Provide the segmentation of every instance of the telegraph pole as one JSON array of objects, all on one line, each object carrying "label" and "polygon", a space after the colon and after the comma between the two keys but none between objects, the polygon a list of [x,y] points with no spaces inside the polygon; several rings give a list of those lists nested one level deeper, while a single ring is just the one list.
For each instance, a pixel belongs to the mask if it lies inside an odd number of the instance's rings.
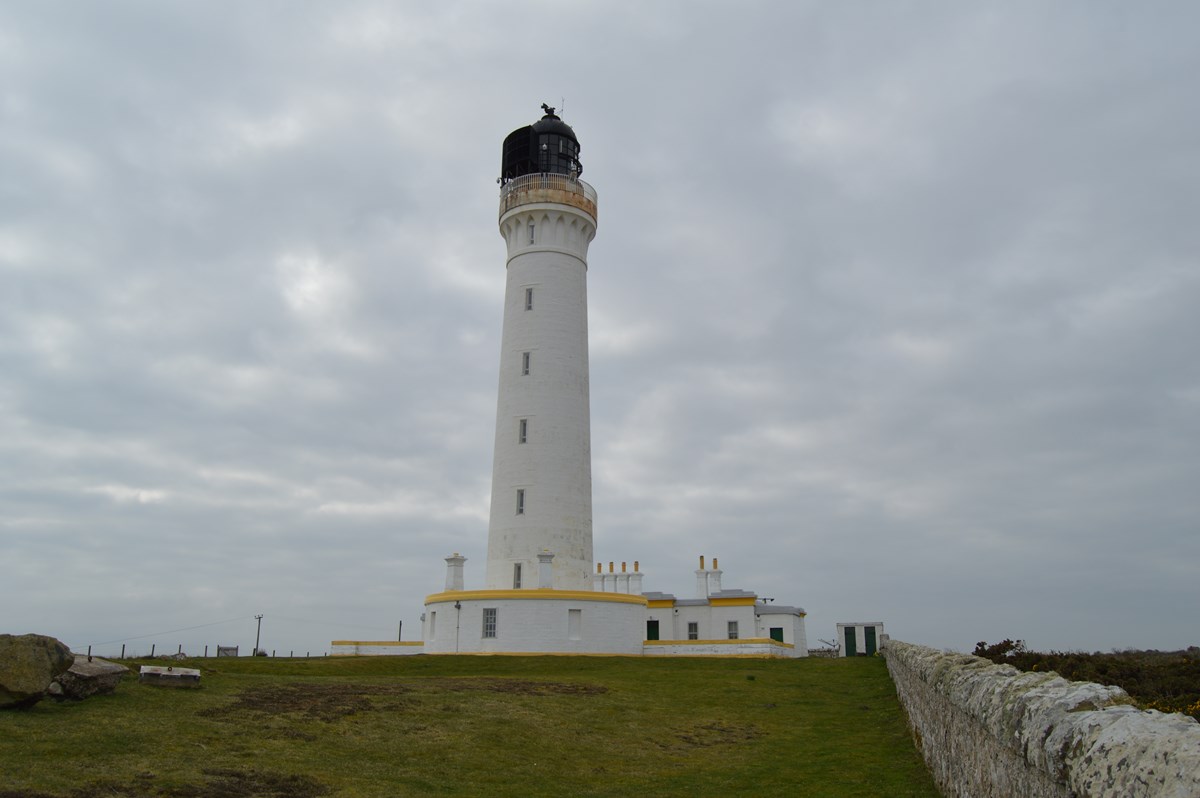
[{"label": "telegraph pole", "polygon": [[253,656],[257,656],[261,632],[261,622],[263,617],[262,613],[255,616],[257,622],[256,641],[252,655]]}]

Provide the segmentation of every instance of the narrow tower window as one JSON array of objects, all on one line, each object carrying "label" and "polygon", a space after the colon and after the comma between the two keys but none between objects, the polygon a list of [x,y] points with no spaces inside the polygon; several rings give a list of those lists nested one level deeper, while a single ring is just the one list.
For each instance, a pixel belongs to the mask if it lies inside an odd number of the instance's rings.
[{"label": "narrow tower window", "polygon": [[482,638],[496,638],[497,626],[497,608],[483,608],[483,619]]},{"label": "narrow tower window", "polygon": [[522,585],[522,563],[514,563],[513,574],[513,589],[520,589]]},{"label": "narrow tower window", "polygon": [[516,496],[516,514],[521,515],[525,513],[525,489],[517,489]]},{"label": "narrow tower window", "polygon": [[525,292],[525,310],[530,312],[533,308],[533,299],[534,291],[533,287],[526,287]]},{"label": "narrow tower window", "polygon": [[523,444],[527,443],[528,437],[528,419],[520,419],[518,426],[518,443]]},{"label": "narrow tower window", "polygon": [[534,244],[535,236],[535,226],[532,222],[528,226],[529,240],[528,244]]},{"label": "narrow tower window", "polygon": [[522,352],[522,361],[521,374],[524,376],[529,375],[530,371],[531,352]]}]

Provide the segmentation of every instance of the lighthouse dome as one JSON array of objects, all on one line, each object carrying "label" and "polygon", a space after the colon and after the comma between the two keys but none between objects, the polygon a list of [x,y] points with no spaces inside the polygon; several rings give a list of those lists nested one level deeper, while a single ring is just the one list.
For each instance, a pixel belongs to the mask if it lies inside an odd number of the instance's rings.
[{"label": "lighthouse dome", "polygon": [[501,183],[529,174],[546,173],[576,176],[582,175],[583,168],[579,158],[580,144],[572,128],[555,115],[555,108],[543,104],[544,115],[537,123],[515,130],[506,137],[503,145]]},{"label": "lighthouse dome", "polygon": [[563,137],[573,141],[578,145],[578,140],[572,128],[552,112],[556,109],[548,108],[548,113],[540,120],[531,126],[534,133],[538,135],[554,135]]}]

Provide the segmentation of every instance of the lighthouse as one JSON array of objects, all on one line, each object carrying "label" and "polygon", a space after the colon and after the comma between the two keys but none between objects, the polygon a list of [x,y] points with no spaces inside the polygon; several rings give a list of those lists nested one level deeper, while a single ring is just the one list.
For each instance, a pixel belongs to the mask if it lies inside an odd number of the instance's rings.
[{"label": "lighthouse", "polygon": [[587,289],[588,250],[597,230],[597,193],[582,178],[581,145],[573,129],[545,104],[540,120],[515,130],[503,140],[498,222],[505,249],[504,276],[506,287],[500,345],[491,499],[483,589],[467,588],[467,558],[458,552],[446,557],[444,590],[425,597],[421,642],[333,640],[333,654],[576,654],[807,657],[804,609],[779,605],[748,590],[724,588],[715,556],[709,569],[700,555],[693,599],[644,589],[638,559],[629,572],[626,561],[593,564]]},{"label": "lighthouse", "polygon": [[[572,129],[546,105],[540,121],[509,133],[503,144],[499,229],[506,248],[506,286],[501,343],[486,582],[491,589],[543,587],[566,590],[590,590],[593,558],[587,305],[587,251],[597,227],[597,193],[581,179],[580,143]],[[539,556],[552,552],[550,585],[541,584]]]},{"label": "lighthouse", "polygon": [[542,119],[509,133],[502,146],[498,227],[505,246],[505,299],[500,345],[490,513],[484,590],[465,590],[465,557],[448,556],[445,591],[426,597],[425,650],[430,653],[570,652],[640,653],[647,600],[637,592],[594,589],[593,550],[587,303],[588,248],[597,230],[597,194],[582,178],[581,145],[573,129],[545,104]]}]

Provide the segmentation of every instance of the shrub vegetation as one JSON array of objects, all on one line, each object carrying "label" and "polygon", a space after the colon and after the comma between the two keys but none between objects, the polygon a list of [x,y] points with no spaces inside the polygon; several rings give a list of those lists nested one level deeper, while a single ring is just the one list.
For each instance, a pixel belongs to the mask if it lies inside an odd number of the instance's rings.
[{"label": "shrub vegetation", "polygon": [[1070,680],[1088,681],[1121,687],[1144,708],[1186,714],[1200,721],[1200,648],[1194,646],[1182,651],[1127,650],[1108,653],[1058,652],[1037,652],[1028,650],[1023,641],[1007,639],[997,644],[978,643],[973,653],[997,663],[1010,664],[1023,671],[1053,671]]}]

